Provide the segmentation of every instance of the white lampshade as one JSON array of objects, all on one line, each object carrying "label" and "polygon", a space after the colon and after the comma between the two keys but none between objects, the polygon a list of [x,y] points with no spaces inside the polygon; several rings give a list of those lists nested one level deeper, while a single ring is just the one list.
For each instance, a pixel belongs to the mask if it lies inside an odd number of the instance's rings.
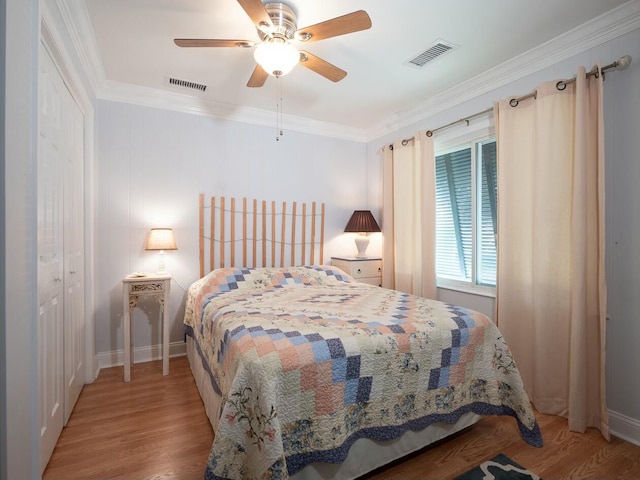
[{"label": "white lampshade", "polygon": [[158,273],[166,274],[165,265],[165,250],[177,250],[177,247],[173,233],[172,228],[151,228],[146,245],[145,250],[154,250],[159,251],[158,256],[159,260]]},{"label": "white lampshade", "polygon": [[278,39],[274,39],[262,43],[257,46],[254,52],[254,57],[257,63],[269,74],[277,77],[288,74],[299,61],[300,57],[299,51],[295,47],[290,44]]},{"label": "white lampshade", "polygon": [[176,250],[177,247],[173,233],[171,228],[152,228],[150,231],[145,250]]}]

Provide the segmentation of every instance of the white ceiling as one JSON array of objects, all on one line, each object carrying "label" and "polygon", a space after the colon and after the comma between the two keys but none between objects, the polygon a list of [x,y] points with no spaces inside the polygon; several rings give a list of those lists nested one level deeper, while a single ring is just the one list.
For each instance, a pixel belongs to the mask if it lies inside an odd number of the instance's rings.
[{"label": "white ceiling", "polygon": [[[179,48],[172,42],[175,37],[259,40],[254,25],[236,0],[84,0],[91,28],[83,30],[94,33],[97,51],[92,54],[102,66],[105,85],[145,87],[193,96],[193,101],[224,107],[227,112],[242,108],[268,112],[273,117],[281,90],[283,113],[287,115],[363,130],[375,128],[454,86],[524,54],[624,4],[628,0],[460,0],[445,2],[429,0],[321,0],[286,0],[297,13],[299,28],[362,9],[366,10],[372,21],[372,29],[320,41],[303,46],[306,50],[347,71],[347,77],[336,84],[301,66],[279,80],[270,77],[263,88],[247,88],[246,84],[255,66],[252,50],[237,48]],[[404,63],[429,47],[438,39],[460,46],[419,69]],[[167,85],[168,76],[208,85],[204,93]]]}]

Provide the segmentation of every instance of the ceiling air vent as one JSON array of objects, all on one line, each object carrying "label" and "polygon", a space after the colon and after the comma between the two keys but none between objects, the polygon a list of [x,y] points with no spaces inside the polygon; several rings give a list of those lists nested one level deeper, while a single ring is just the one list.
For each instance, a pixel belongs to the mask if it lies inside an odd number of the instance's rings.
[{"label": "ceiling air vent", "polygon": [[171,85],[198,90],[203,92],[206,90],[207,86],[203,84],[198,83],[179,79],[171,77],[168,78],[168,83]]},{"label": "ceiling air vent", "polygon": [[441,39],[437,39],[429,48],[404,63],[415,68],[421,68],[430,62],[450,51],[458,47],[456,45]]}]

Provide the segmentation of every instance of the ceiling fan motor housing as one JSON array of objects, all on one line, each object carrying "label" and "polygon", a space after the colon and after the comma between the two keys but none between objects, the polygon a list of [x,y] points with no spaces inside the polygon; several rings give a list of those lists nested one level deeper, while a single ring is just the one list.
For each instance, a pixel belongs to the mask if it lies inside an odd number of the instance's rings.
[{"label": "ceiling fan motor housing", "polygon": [[284,3],[278,2],[266,3],[264,6],[274,26],[274,29],[257,30],[262,42],[272,38],[277,38],[289,40],[293,39],[297,28],[297,19],[294,10],[289,6]]}]

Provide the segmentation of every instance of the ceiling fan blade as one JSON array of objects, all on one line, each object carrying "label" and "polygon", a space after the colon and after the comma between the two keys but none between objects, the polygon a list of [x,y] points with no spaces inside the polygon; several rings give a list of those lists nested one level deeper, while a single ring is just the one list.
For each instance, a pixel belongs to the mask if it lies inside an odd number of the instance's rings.
[{"label": "ceiling fan blade", "polygon": [[246,48],[254,46],[254,42],[246,40],[235,40],[213,39],[183,39],[177,38],[173,40],[177,46],[184,47],[241,47]]},{"label": "ceiling fan blade", "polygon": [[238,2],[256,26],[256,27],[265,26],[269,27],[273,27],[273,23],[270,18],[264,6],[260,0],[237,0]]},{"label": "ceiling fan blade", "polygon": [[300,64],[334,82],[337,82],[343,79],[347,74],[347,72],[331,64],[320,58],[305,51],[301,51]]},{"label": "ceiling fan blade", "polygon": [[265,83],[269,75],[260,65],[256,65],[256,66],[247,84],[247,87],[262,87]]},{"label": "ceiling fan blade", "polygon": [[312,42],[359,31],[369,29],[372,24],[369,16],[364,10],[360,10],[338,17],[298,30],[295,35],[300,41],[307,42]]}]

